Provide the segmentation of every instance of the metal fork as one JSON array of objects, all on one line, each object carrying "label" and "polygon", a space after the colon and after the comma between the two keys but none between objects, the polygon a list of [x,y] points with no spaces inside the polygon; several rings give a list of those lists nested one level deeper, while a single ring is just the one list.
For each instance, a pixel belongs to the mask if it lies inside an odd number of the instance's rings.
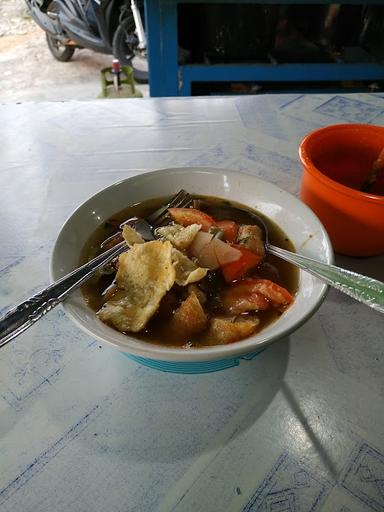
[{"label": "metal fork", "polygon": [[[111,261],[128,248],[125,242],[121,242],[58,280],[37,294],[31,297],[14,308],[0,319],[0,348],[19,335],[31,326],[43,316],[69,296],[73,292],[93,276],[98,270]],[[166,204],[159,208],[145,219],[134,219],[130,223],[141,235],[146,241],[155,239],[154,228],[161,225],[166,219],[168,208],[177,207],[187,207],[191,202],[191,198],[186,191],[181,190]]]}]

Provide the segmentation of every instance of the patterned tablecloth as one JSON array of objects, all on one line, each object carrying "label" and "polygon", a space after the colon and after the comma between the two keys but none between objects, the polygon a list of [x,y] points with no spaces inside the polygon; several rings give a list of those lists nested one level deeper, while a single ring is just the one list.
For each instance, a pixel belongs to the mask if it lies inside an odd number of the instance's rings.
[{"label": "patterned tablecloth", "polygon": [[[217,373],[197,376],[168,374],[137,365],[112,348],[100,344],[80,331],[59,308],[0,351],[0,512],[168,512],[287,511],[378,512],[384,510],[384,351],[383,316],[332,290],[316,315],[288,338],[277,342],[252,361],[243,361],[238,367]],[[77,205],[95,192],[116,181],[149,170],[179,166],[208,166],[239,170],[266,179],[297,195],[302,171],[297,157],[300,138],[316,127],[343,122],[384,123],[384,94],[342,94],[334,95],[275,95],[214,98],[157,99],[1,105],[0,198],[0,313],[48,284],[48,267],[51,250],[60,227]],[[384,280],[384,257],[357,259],[337,257],[337,264]]]}]

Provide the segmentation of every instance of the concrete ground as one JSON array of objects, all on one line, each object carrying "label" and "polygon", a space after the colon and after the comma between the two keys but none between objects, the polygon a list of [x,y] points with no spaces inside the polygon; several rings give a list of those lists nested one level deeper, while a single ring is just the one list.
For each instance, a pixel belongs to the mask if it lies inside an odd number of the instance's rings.
[{"label": "concrete ground", "polygon": [[[70,62],[64,63],[56,61],[50,53],[46,44],[44,32],[32,21],[23,0],[0,0],[0,102],[51,101],[86,100],[96,99],[101,91],[100,80],[100,70],[111,65],[112,55],[99,54],[89,50],[76,50]],[[148,96],[148,85],[141,85],[138,85],[144,96]]]}]

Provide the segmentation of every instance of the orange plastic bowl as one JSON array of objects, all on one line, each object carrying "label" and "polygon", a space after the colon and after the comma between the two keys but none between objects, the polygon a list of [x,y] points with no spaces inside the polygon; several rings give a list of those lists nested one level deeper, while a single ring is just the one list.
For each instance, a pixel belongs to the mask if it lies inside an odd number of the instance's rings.
[{"label": "orange plastic bowl", "polygon": [[359,124],[341,124],[329,126],[313,131],[300,142],[299,155],[304,168],[301,186],[300,198],[318,215],[328,232],[335,251],[342,254],[353,256],[371,256],[384,253],[384,176],[379,177],[369,193],[360,192],[360,188],[373,164],[384,146],[384,127]]}]

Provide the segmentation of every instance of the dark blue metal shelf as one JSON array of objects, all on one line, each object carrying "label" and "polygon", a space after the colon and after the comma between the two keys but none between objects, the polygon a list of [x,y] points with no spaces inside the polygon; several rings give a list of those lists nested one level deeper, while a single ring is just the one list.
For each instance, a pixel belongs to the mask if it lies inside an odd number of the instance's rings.
[{"label": "dark blue metal shelf", "polygon": [[332,63],[316,64],[312,63],[302,64],[253,64],[238,65],[228,64],[220,65],[188,65],[179,67],[180,77],[179,96],[191,96],[191,82],[213,82],[246,81],[292,82],[301,81],[348,81],[371,80],[384,80],[384,65],[368,63],[360,64],[346,64]]},{"label": "dark blue metal shelf", "polygon": [[[146,0],[146,20],[148,43],[148,51],[150,82],[150,93],[152,97],[171,96],[190,96],[193,82],[267,81],[272,82],[359,81],[384,80],[384,65],[379,63],[300,63],[286,64],[244,63],[240,64],[178,65],[177,5],[183,3],[235,3],[235,0]],[[326,0],[314,2],[307,0],[287,0],[279,2],[267,0],[249,0],[243,3],[282,4],[330,4],[335,2]],[[368,2],[352,0],[336,2],[341,4],[355,5],[368,4],[382,4],[384,0],[372,0]]]}]

